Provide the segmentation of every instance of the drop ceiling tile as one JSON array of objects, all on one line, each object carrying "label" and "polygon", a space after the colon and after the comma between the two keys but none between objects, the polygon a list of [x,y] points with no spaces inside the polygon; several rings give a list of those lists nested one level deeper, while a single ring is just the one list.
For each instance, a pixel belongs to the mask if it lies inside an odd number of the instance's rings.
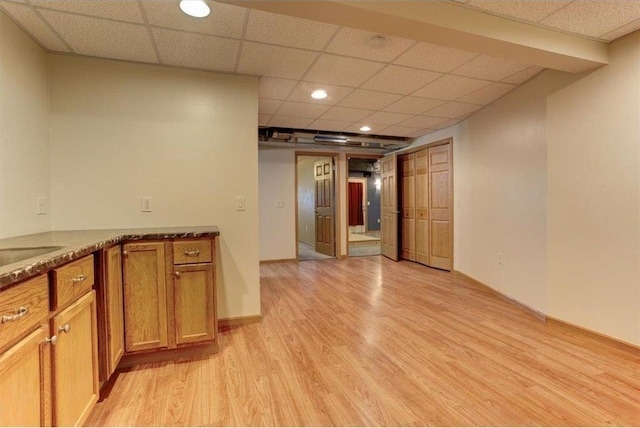
[{"label": "drop ceiling tile", "polygon": [[[407,39],[396,37],[387,36],[376,33],[346,27],[342,27],[338,33],[328,46],[326,50],[328,52],[346,56],[384,62],[389,62],[405,51],[415,43],[414,41]],[[382,44],[378,47],[372,46],[371,38],[382,37],[385,39],[379,39]]]},{"label": "drop ceiling tile", "polygon": [[431,128],[438,125],[438,124],[443,123],[446,119],[438,117],[432,117],[421,115],[415,116],[407,120],[400,123],[399,126],[416,128],[420,128],[422,129],[427,128]]},{"label": "drop ceiling tile", "polygon": [[283,103],[284,102],[280,100],[276,100],[260,98],[258,103],[259,107],[259,114],[271,115],[275,114]]},{"label": "drop ceiling tile", "polygon": [[416,138],[424,136],[434,131],[431,130],[429,129],[423,129],[416,131],[406,136],[412,138]]},{"label": "drop ceiling tile", "polygon": [[339,27],[338,26],[300,18],[266,12],[253,9],[249,13],[249,18],[245,35],[245,39],[266,43],[298,48],[317,50],[322,50],[333,36]]},{"label": "drop ceiling tile", "polygon": [[278,127],[291,128],[303,129],[308,127],[314,120],[310,118],[294,117],[274,115],[269,122],[268,126]]},{"label": "drop ceiling tile", "polygon": [[361,120],[375,112],[373,110],[357,109],[353,108],[341,107],[337,106],[332,108],[325,113],[321,119],[346,121],[353,122]]},{"label": "drop ceiling tile", "polygon": [[[364,121],[354,123],[343,129],[343,132],[355,133],[363,135],[386,135],[379,132],[389,127],[386,125],[375,125],[369,124]],[[361,131],[360,128],[365,125],[370,126],[371,130],[369,131]]]},{"label": "drop ceiling tile", "polygon": [[380,125],[394,125],[398,123],[413,117],[413,115],[403,114],[399,113],[381,112],[377,112],[367,117],[363,120],[370,124]]},{"label": "drop ceiling tile", "polygon": [[384,111],[409,114],[413,114],[414,115],[423,113],[445,103],[446,101],[415,97],[405,97],[398,101],[384,108]]},{"label": "drop ceiling tile", "polygon": [[217,2],[208,2],[211,9],[211,13],[208,17],[200,19],[195,19],[184,14],[180,9],[177,1],[142,1],[143,7],[150,25],[163,27],[180,30],[234,38],[241,38],[244,26],[245,19],[248,9]]},{"label": "drop ceiling tile", "polygon": [[427,112],[428,116],[447,118],[452,119],[461,118],[466,116],[478,110],[484,106],[479,105],[455,102],[450,102]]},{"label": "drop ceiling tile", "polygon": [[532,22],[537,22],[564,6],[573,0],[538,0],[534,1],[528,0],[501,0],[497,1],[491,0],[470,0],[467,5],[499,15],[516,18]]},{"label": "drop ceiling tile", "polygon": [[331,84],[335,85],[356,87],[362,84],[383,67],[383,64],[360,59],[350,58],[326,54],[322,54],[308,72],[305,77],[306,81]]},{"label": "drop ceiling tile", "polygon": [[518,85],[523,83],[531,78],[541,72],[544,68],[537,66],[532,66],[528,68],[512,75],[502,79],[502,82],[515,84]]},{"label": "drop ceiling tile", "polygon": [[250,42],[244,42],[238,67],[238,73],[293,79],[300,79],[309,68],[319,53],[291,48],[280,47]]},{"label": "drop ceiling tile", "polygon": [[480,79],[498,81],[530,67],[529,64],[519,63],[485,55],[482,55],[453,70],[452,74]]},{"label": "drop ceiling tile", "polygon": [[431,129],[436,130],[444,129],[454,125],[461,122],[461,120],[459,119],[451,119],[440,123],[431,127]]},{"label": "drop ceiling tile", "polygon": [[135,24],[124,23],[45,10],[40,10],[42,15],[62,38],[67,42],[76,53],[84,55],[141,62],[156,63],[158,62],[149,32],[146,27]]},{"label": "drop ceiling tile", "polygon": [[612,31],[635,20],[640,19],[640,1],[634,0],[576,0],[540,21],[539,23],[555,28],[574,33],[593,37],[597,37]]},{"label": "drop ceiling tile", "polygon": [[486,105],[496,100],[517,87],[517,85],[502,83],[492,83],[491,85],[487,86],[458,99],[456,101],[475,104]]},{"label": "drop ceiling tile", "polygon": [[430,71],[393,65],[389,65],[362,85],[362,89],[367,89],[385,92],[407,95],[424,86],[442,76],[442,74]]},{"label": "drop ceiling tile", "polygon": [[278,115],[283,116],[299,117],[312,118],[318,118],[328,110],[330,106],[308,103],[301,103],[297,102],[285,101],[280,108],[277,113]]},{"label": "drop ceiling tile", "polygon": [[425,87],[413,93],[412,95],[420,97],[444,100],[453,100],[486,86],[487,86],[492,82],[451,75],[446,75],[431,83]]},{"label": "drop ceiling tile", "polygon": [[160,58],[164,64],[218,71],[234,71],[236,62],[240,47],[240,41],[212,36],[157,28],[152,28],[153,35],[159,52]]},{"label": "drop ceiling tile", "polygon": [[335,120],[319,119],[310,124],[309,128],[314,130],[329,131],[342,131],[346,128],[352,124],[352,122]]},{"label": "drop ceiling tile", "polygon": [[258,125],[261,126],[267,126],[269,122],[272,117],[271,115],[261,114],[259,114],[258,117]]},{"label": "drop ceiling tile", "polygon": [[409,137],[413,134],[418,133],[423,131],[423,128],[406,127],[400,126],[390,126],[381,131],[382,135],[390,136],[403,137]]},{"label": "drop ceiling tile", "polygon": [[398,95],[372,91],[359,89],[356,89],[341,101],[338,105],[344,107],[351,107],[355,108],[379,110],[399,100],[402,96]]},{"label": "drop ceiling tile", "polygon": [[28,31],[37,42],[50,51],[57,52],[70,52],[66,45],[62,41],[29,6],[17,3],[2,1],[0,5],[6,12],[10,16],[21,25],[24,29]]},{"label": "drop ceiling tile", "polygon": [[89,16],[143,24],[144,19],[141,11],[138,2],[105,0],[95,1],[76,1],[44,0],[32,0],[31,3],[35,6],[48,8],[56,10]]},{"label": "drop ceiling tile", "polygon": [[259,81],[259,96],[264,98],[277,99],[281,100],[286,99],[298,82],[293,80],[265,77],[261,77]]},{"label": "drop ceiling tile", "polygon": [[[295,88],[290,94],[287,99],[291,101],[308,102],[319,104],[335,105],[351,92],[353,91],[353,88],[308,82],[298,82]],[[311,93],[318,89],[324,89],[327,93],[327,98],[319,100],[311,98]]]},{"label": "drop ceiling tile", "polygon": [[477,53],[445,47],[424,42],[420,42],[411,48],[393,63],[403,65],[441,72],[448,72],[455,68],[460,66],[478,56]]},{"label": "drop ceiling tile", "polygon": [[607,33],[603,34],[598,37],[604,40],[613,41],[619,38],[636,31],[640,29],[640,18],[627,24],[617,28]]}]

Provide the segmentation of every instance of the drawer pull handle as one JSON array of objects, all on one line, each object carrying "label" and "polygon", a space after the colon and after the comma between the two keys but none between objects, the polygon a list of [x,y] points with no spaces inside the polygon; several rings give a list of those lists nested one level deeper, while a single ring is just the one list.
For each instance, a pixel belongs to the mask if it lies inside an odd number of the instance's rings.
[{"label": "drawer pull handle", "polygon": [[55,335],[50,338],[48,338],[44,339],[44,344],[47,345],[47,344],[56,345],[57,341],[58,341],[58,337]]},{"label": "drawer pull handle", "polygon": [[189,251],[185,250],[184,252],[185,256],[191,257],[195,257],[199,256],[200,252],[200,250],[195,250]]},{"label": "drawer pull handle", "polygon": [[27,315],[28,313],[28,308],[24,307],[20,307],[17,311],[16,314],[9,316],[2,316],[1,321],[2,324],[13,321],[15,321]]},{"label": "drawer pull handle", "polygon": [[58,328],[58,332],[63,333],[69,333],[71,329],[70,323],[69,325],[68,323],[63,326],[61,326]]},{"label": "drawer pull handle", "polygon": [[83,274],[80,275],[76,277],[72,278],[72,283],[75,284],[80,283],[87,279],[87,277]]}]

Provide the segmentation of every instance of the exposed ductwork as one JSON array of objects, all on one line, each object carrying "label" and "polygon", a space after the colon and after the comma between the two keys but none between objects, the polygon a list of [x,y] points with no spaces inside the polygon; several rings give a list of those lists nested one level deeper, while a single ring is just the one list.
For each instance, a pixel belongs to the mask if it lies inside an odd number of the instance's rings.
[{"label": "exposed ductwork", "polygon": [[298,147],[303,146],[307,148],[312,147],[325,148],[329,147],[343,149],[366,151],[370,153],[388,153],[408,146],[412,143],[408,138],[404,138],[376,136],[345,133],[334,133],[324,132],[310,133],[309,131],[281,128],[259,128],[259,143],[265,145],[287,146]]}]

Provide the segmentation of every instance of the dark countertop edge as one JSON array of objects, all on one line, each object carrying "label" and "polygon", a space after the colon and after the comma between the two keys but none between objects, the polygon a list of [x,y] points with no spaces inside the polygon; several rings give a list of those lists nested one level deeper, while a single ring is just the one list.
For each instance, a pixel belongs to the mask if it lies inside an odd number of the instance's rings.
[{"label": "dark countertop edge", "polygon": [[195,238],[211,238],[219,236],[219,232],[216,227],[210,230],[199,232],[196,231],[164,232],[149,230],[145,232],[142,228],[140,232],[114,233],[114,237],[83,246],[69,246],[71,249],[62,254],[52,256],[42,255],[40,260],[34,263],[30,263],[0,275],[0,290],[33,277],[47,272],[52,269],[93,253],[101,249],[124,242],[130,241],[149,240],[161,240]]}]

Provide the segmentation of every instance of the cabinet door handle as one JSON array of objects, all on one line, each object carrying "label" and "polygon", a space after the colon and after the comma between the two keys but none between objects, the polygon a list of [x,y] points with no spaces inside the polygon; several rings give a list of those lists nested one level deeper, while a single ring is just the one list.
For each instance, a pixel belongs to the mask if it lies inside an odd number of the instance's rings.
[{"label": "cabinet door handle", "polygon": [[72,283],[75,284],[80,283],[87,279],[87,277],[83,274],[80,275],[76,277],[72,278]]},{"label": "cabinet door handle", "polygon": [[63,333],[69,333],[71,329],[70,323],[69,325],[68,323],[63,326],[61,326],[58,328],[58,332]]},{"label": "cabinet door handle", "polygon": [[46,338],[43,343],[46,345],[51,344],[52,346],[57,344],[58,339],[59,338],[55,335],[50,338]]},{"label": "cabinet door handle", "polygon": [[194,250],[190,251],[186,250],[184,252],[185,256],[191,257],[195,257],[199,256],[200,252],[200,250]]},{"label": "cabinet door handle", "polygon": [[122,251],[122,255],[126,257],[127,257],[129,253],[127,252],[129,251],[126,250]]},{"label": "cabinet door handle", "polygon": [[13,321],[15,321],[23,317],[28,314],[28,308],[24,307],[20,307],[14,315],[6,316],[8,315],[2,316],[1,321],[2,324]]},{"label": "cabinet door handle", "polygon": [[176,271],[175,274],[176,277],[179,278],[181,277],[181,273],[178,271]]}]

